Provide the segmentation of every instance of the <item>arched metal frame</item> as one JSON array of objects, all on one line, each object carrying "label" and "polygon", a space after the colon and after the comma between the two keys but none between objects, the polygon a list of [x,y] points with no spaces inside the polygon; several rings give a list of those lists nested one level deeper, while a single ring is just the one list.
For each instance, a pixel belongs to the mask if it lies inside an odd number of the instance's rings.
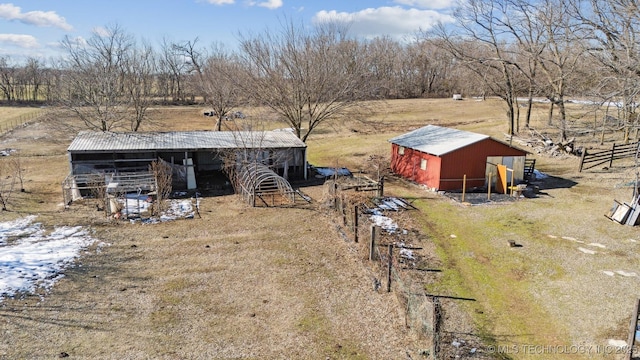
[{"label": "arched metal frame", "polygon": [[280,202],[285,201],[291,203],[295,202],[295,193],[288,181],[277,174],[265,165],[260,163],[244,163],[238,171],[237,185],[243,198],[255,207],[258,200],[268,206],[270,201],[274,206],[276,203],[276,198]]}]

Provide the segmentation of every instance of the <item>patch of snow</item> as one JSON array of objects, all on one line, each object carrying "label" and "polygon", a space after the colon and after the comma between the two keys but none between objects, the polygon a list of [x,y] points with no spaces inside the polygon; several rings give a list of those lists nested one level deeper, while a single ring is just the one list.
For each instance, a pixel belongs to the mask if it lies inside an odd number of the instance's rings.
[{"label": "patch of snow", "polygon": [[609,276],[614,276],[615,274],[614,272],[610,271],[608,271],[604,270],[603,273]]},{"label": "patch of snow", "polygon": [[606,248],[606,246],[602,244],[598,243],[590,243],[586,245],[602,248]]},{"label": "patch of snow", "polygon": [[452,234],[451,233],[450,238],[456,238],[458,237],[454,234]]},{"label": "patch of snow", "polygon": [[0,302],[5,297],[12,297],[19,293],[34,293],[39,288],[49,291],[56,281],[64,277],[64,269],[71,266],[82,250],[93,244],[96,240],[89,236],[87,230],[81,227],[56,227],[48,235],[40,223],[32,223],[36,216],[29,216],[22,219],[8,222],[0,222],[1,233],[0,238],[5,240],[7,236],[22,236],[14,243],[8,244],[4,241],[0,240]]},{"label": "patch of snow", "polygon": [[622,276],[629,277],[635,277],[638,275],[634,272],[628,272],[620,270],[614,272]]},{"label": "patch of snow", "polygon": [[566,236],[562,236],[562,239],[573,241],[577,241],[577,239],[572,237]]},{"label": "patch of snow", "polygon": [[6,242],[7,238],[12,237],[18,237],[30,235],[35,234],[41,231],[40,224],[31,224],[36,217],[35,215],[31,215],[26,217],[12,221],[4,222],[0,222],[0,245]]},{"label": "patch of snow", "polygon": [[554,235],[548,234],[547,236],[550,238],[557,239],[558,237]]},{"label": "patch of snow", "polygon": [[412,250],[404,248],[401,248],[399,252],[400,256],[406,259],[411,260],[415,260],[415,258]]},{"label": "patch of snow", "polygon": [[374,214],[370,216],[370,220],[377,226],[379,226],[383,229],[390,233],[397,231],[398,227],[397,223],[394,222],[391,218],[378,214]]},{"label": "patch of snow", "polygon": [[586,254],[596,254],[596,251],[595,251],[588,249],[580,247],[578,247],[578,250]]},{"label": "patch of snow", "polygon": [[608,341],[608,345],[622,348],[627,346],[627,342],[624,340],[609,339]]},{"label": "patch of snow", "polygon": [[[177,200],[175,199],[170,202],[170,207],[157,218],[156,217],[141,220],[142,223],[149,224],[153,224],[161,222],[173,221],[182,218],[194,218],[195,214],[192,204],[191,199],[185,199]],[[131,222],[133,223],[137,221],[132,219]]]}]

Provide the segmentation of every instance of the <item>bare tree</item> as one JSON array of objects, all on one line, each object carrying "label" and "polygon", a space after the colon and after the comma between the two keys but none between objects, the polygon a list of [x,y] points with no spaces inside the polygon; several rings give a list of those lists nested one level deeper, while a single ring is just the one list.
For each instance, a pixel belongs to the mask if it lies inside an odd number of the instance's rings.
[{"label": "bare tree", "polygon": [[[136,60],[133,56],[136,44],[132,36],[127,33],[117,24],[100,31],[95,31],[86,43],[77,41],[68,37],[63,40],[62,44],[68,55],[64,63],[64,92],[60,99],[63,106],[81,119],[87,128],[102,131],[108,131],[120,127],[124,127],[131,115],[133,104],[131,94],[126,86],[127,70],[140,71],[140,69],[133,69],[132,62]],[[143,117],[133,120],[133,127],[137,129]],[[144,112],[139,112],[136,116],[144,116]],[[138,110],[145,107],[139,105]]]},{"label": "bare tree", "polygon": [[148,119],[148,110],[152,103],[152,95],[154,82],[153,78],[157,68],[155,56],[152,48],[148,44],[144,44],[139,48],[134,48],[123,64],[123,78],[126,95],[129,100],[129,106],[133,112],[133,116],[130,117],[130,129],[133,131],[138,131],[143,122]]},{"label": "bare tree", "polygon": [[40,98],[40,89],[43,82],[44,74],[44,67],[42,63],[39,59],[30,56],[27,60],[24,70],[25,75],[29,88],[30,99],[33,101],[38,101]]},{"label": "bare tree", "polygon": [[170,96],[173,101],[180,101],[184,99],[183,86],[183,79],[187,71],[187,65],[183,53],[176,48],[175,44],[165,37],[161,44],[161,53],[159,61],[160,85],[163,92],[163,96]]},{"label": "bare tree", "polygon": [[166,204],[165,200],[169,198],[172,190],[172,170],[169,164],[161,160],[151,162],[149,169],[154,175],[156,182],[156,200],[154,204],[153,211],[156,214],[166,210]]},{"label": "bare tree", "polygon": [[636,1],[628,0],[594,1],[596,0],[582,1],[575,0],[570,2],[573,14],[584,26],[590,42],[584,44],[588,47],[584,50],[596,61],[599,76],[592,80],[593,94],[601,99],[602,103],[615,104],[623,124],[625,142],[629,141],[630,131],[634,126],[638,130],[637,100],[640,90],[640,42],[637,31],[640,27],[640,10]]},{"label": "bare tree", "polygon": [[360,105],[358,101],[364,98],[371,90],[367,80],[361,46],[355,41],[349,40],[346,36],[345,29],[331,24],[326,24],[307,31],[304,27],[289,23],[283,27],[281,32],[266,31],[261,35],[250,37],[241,37],[240,44],[241,54],[248,80],[244,85],[242,90],[260,105],[266,106],[279,115],[293,130],[300,139],[305,141],[319,125],[355,109]]},{"label": "bare tree", "polygon": [[584,38],[581,29],[570,14],[568,4],[565,0],[543,0],[538,6],[538,17],[544,30],[541,40],[547,44],[544,51],[540,55],[540,66],[545,76],[547,86],[551,93],[547,97],[551,102],[551,106],[558,106],[560,113],[559,129],[561,141],[567,140],[567,117],[565,107],[565,98],[573,76],[578,68],[577,63],[581,57],[581,50],[580,41]]},{"label": "bare tree", "polygon": [[8,56],[0,56],[0,90],[4,96],[7,101],[11,101],[15,100],[15,80],[17,69]]},{"label": "bare tree", "polygon": [[24,181],[24,172],[23,165],[21,159],[22,158],[18,155],[11,157],[9,168],[14,175],[16,179],[19,183],[21,192],[25,192]]},{"label": "bare tree", "polygon": [[203,97],[204,101],[213,111],[216,119],[215,130],[221,132],[223,120],[233,117],[232,112],[241,105],[246,103],[246,97],[240,87],[240,82],[242,74],[238,58],[219,44],[213,44],[209,52],[196,47],[197,39],[173,46],[182,53],[190,66],[190,71],[195,78],[197,92]]},{"label": "bare tree", "polygon": [[480,78],[484,80],[485,84],[497,95],[504,100],[507,110],[508,130],[509,134],[515,134],[515,120],[517,105],[517,93],[515,75],[519,71],[514,49],[510,44],[511,38],[502,20],[509,16],[511,9],[506,1],[498,0],[472,0],[462,3],[455,13],[459,30],[449,31],[443,26],[437,27],[436,32],[442,40],[441,44],[457,59]]},{"label": "bare tree", "polygon": [[402,84],[409,84],[411,89],[404,92],[408,97],[449,96],[456,88],[460,93],[462,83],[469,84],[469,78],[464,81],[460,81],[460,77],[455,68],[455,63],[454,59],[441,43],[441,40],[428,34],[424,33],[423,38],[419,38],[414,42],[406,46],[404,52],[401,78],[397,81]]}]

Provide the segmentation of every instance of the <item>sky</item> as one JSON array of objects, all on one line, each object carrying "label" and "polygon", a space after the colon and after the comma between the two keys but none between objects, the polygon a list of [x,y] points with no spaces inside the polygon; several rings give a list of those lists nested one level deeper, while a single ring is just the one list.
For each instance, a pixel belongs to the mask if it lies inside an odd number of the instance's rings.
[{"label": "sky", "polygon": [[232,49],[237,45],[239,37],[262,33],[266,30],[276,31],[282,28],[282,23],[293,22],[309,26],[325,20],[343,21],[349,23],[351,35],[363,38],[371,38],[377,36],[388,36],[398,40],[408,40],[420,30],[428,30],[439,21],[447,23],[452,21],[451,13],[456,0],[165,0],[161,1],[139,0],[18,0],[11,2],[0,2],[0,57],[8,57],[14,61],[21,61],[29,57],[48,59],[64,55],[58,43],[66,37],[80,40],[89,38],[93,32],[105,27],[117,25],[137,38],[156,46],[164,39],[176,42],[198,40],[198,44],[206,46],[216,43]]}]

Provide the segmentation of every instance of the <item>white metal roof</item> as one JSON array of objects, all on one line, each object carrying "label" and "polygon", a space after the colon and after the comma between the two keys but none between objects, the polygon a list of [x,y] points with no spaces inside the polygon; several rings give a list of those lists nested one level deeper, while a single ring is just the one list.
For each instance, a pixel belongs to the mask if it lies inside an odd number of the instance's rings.
[{"label": "white metal roof", "polygon": [[240,148],[266,148],[270,149],[283,148],[305,148],[306,144],[290,131],[242,131],[238,132],[226,131],[187,131],[165,132],[106,132],[82,131],[76,137],[66,151],[73,152],[149,151],[198,150],[208,149],[212,150]]},{"label": "white metal roof", "polygon": [[450,128],[431,125],[426,126],[398,136],[393,138],[388,141],[394,144],[438,156],[440,156],[488,138],[490,136],[481,134]]}]

